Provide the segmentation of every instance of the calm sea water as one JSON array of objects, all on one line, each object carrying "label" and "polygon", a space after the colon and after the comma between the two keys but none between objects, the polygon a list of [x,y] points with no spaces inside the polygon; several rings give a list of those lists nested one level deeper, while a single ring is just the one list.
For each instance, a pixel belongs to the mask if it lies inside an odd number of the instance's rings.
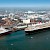
[{"label": "calm sea water", "polygon": [[0,50],[50,50],[50,30],[48,30],[35,33],[37,34],[29,35],[25,35],[25,33],[22,29],[22,31],[14,32],[10,34],[6,35],[0,37]]}]

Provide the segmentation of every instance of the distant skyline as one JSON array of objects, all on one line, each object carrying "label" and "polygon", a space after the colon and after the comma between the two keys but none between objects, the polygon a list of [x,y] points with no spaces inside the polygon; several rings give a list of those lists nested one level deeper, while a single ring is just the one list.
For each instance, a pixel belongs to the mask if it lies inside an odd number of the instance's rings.
[{"label": "distant skyline", "polygon": [[0,7],[49,7],[50,9],[50,0],[0,0]]}]

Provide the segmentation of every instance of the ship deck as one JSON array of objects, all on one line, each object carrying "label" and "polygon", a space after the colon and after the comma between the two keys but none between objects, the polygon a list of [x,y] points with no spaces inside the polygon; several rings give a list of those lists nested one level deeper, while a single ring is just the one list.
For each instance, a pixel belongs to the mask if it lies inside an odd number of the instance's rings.
[{"label": "ship deck", "polygon": [[26,29],[25,27],[25,31],[33,31],[41,29],[49,28],[50,26],[50,22],[45,23],[34,26],[28,26]]}]

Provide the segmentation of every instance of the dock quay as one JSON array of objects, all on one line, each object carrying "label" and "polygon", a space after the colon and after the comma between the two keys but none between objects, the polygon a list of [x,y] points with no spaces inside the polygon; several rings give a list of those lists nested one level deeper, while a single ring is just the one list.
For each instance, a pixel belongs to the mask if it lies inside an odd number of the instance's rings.
[{"label": "dock quay", "polygon": [[28,27],[26,26],[28,25],[24,25],[20,26],[14,26],[13,29],[15,31],[23,30]]},{"label": "dock quay", "polygon": [[30,25],[26,28],[25,28],[24,32],[25,30],[26,34],[28,34],[32,32],[41,30],[50,28],[50,22],[48,22],[44,23],[34,24]]},{"label": "dock quay", "polygon": [[4,28],[12,31],[13,32],[20,31],[18,30],[23,30],[28,27],[27,26],[26,24],[18,24],[18,25],[6,26],[1,26]]}]

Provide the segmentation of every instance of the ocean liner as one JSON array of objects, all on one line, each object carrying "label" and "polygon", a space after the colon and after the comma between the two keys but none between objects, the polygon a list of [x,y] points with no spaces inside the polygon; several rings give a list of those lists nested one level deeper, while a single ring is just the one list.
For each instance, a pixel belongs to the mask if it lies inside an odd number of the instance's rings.
[{"label": "ocean liner", "polygon": [[37,33],[37,31],[46,29],[50,28],[50,22],[45,22],[47,23],[40,23],[28,25],[27,29],[26,27],[24,31],[27,33],[31,33],[36,31]]},{"label": "ocean liner", "polygon": [[0,27],[0,35],[3,34],[7,34],[11,33],[11,30],[6,29],[2,27]]}]

